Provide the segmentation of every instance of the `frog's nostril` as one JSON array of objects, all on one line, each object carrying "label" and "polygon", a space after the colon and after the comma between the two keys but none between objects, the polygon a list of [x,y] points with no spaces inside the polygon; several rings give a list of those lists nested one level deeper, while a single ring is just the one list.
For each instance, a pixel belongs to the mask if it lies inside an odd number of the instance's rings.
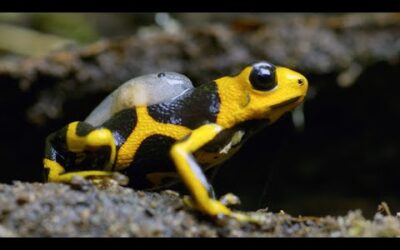
[{"label": "frog's nostril", "polygon": [[299,78],[301,79],[298,79],[298,83],[299,85],[303,85],[304,83],[305,82],[303,78]]}]

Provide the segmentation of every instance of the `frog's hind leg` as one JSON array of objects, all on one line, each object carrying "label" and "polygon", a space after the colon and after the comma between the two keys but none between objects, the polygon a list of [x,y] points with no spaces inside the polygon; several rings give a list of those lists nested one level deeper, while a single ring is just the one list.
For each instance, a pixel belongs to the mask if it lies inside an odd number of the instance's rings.
[{"label": "frog's hind leg", "polygon": [[60,164],[56,161],[45,158],[43,161],[44,167],[47,171],[46,181],[51,182],[59,182],[70,183],[75,176],[80,176],[86,178],[91,177],[112,176],[113,172],[98,170],[77,171],[73,172],[65,172],[65,168]]},{"label": "frog's hind leg", "polygon": [[[116,147],[113,135],[109,129],[103,128],[95,128],[89,124],[82,122],[72,122],[62,129],[50,135],[46,141],[46,148],[45,157],[43,161],[44,167],[47,172],[45,178],[47,181],[54,182],[70,182],[74,176],[89,177],[94,177],[109,176],[113,175],[112,169],[116,155]],[[79,155],[83,155],[85,151],[91,151],[95,152],[99,149],[106,147],[109,149],[108,158],[100,170],[88,170],[81,166],[77,171],[68,171],[64,165],[66,162],[63,155],[59,153],[59,150],[67,151],[76,161],[79,160]]]}]

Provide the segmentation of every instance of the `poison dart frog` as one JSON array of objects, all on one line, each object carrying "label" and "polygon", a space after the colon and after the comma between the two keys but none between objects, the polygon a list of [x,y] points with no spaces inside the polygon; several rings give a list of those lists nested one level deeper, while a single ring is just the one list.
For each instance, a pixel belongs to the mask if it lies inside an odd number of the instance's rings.
[{"label": "poison dart frog", "polygon": [[303,102],[308,88],[307,79],[301,74],[284,67],[274,65],[264,60],[245,67],[239,74],[232,76],[225,76],[195,88],[186,76],[171,72],[164,72],[137,77],[123,84],[108,96],[83,122],[75,121],[48,136],[46,140],[45,156],[43,161],[47,182],[71,182],[74,176],[80,176],[86,178],[105,178],[117,171],[129,177],[130,187],[138,189],[148,189],[165,186],[177,177],[184,183],[191,195],[189,203],[200,212],[215,218],[227,216],[238,218],[246,218],[239,212],[234,212],[222,201],[214,198],[212,189],[203,171],[220,164],[236,153],[246,140],[256,132],[279,119],[283,114],[290,111]]}]

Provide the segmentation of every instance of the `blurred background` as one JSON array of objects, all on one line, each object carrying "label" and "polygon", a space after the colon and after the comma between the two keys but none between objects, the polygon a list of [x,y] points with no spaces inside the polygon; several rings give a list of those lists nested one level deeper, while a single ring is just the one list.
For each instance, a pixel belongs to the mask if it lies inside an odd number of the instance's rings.
[{"label": "blurred background", "polygon": [[386,201],[393,213],[400,211],[400,133],[399,128],[400,102],[398,97],[400,89],[400,13],[343,13],[339,14],[265,13],[22,13],[0,13],[0,120],[2,131],[0,146],[1,163],[0,182],[10,183],[14,180],[41,181],[44,140],[49,133],[74,120],[82,120],[113,89],[132,77],[158,71],[175,71],[185,74],[197,85],[225,75],[237,73],[242,67],[258,60],[265,60],[300,71],[309,79],[310,89],[304,105],[266,129],[247,143],[240,152],[210,176],[218,196],[232,191],[242,199],[241,208],[249,210],[264,208],[277,212],[282,210],[293,215],[344,215],[349,210],[361,209],[366,217],[372,216],[381,201]]}]

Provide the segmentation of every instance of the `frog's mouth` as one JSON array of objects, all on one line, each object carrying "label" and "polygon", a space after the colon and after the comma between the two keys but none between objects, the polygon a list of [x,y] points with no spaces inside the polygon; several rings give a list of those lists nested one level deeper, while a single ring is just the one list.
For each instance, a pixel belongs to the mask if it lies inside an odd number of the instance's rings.
[{"label": "frog's mouth", "polygon": [[301,99],[301,96],[296,96],[298,97],[291,98],[285,101],[271,106],[271,109],[279,109],[283,107],[285,107],[291,104],[295,103]]}]

